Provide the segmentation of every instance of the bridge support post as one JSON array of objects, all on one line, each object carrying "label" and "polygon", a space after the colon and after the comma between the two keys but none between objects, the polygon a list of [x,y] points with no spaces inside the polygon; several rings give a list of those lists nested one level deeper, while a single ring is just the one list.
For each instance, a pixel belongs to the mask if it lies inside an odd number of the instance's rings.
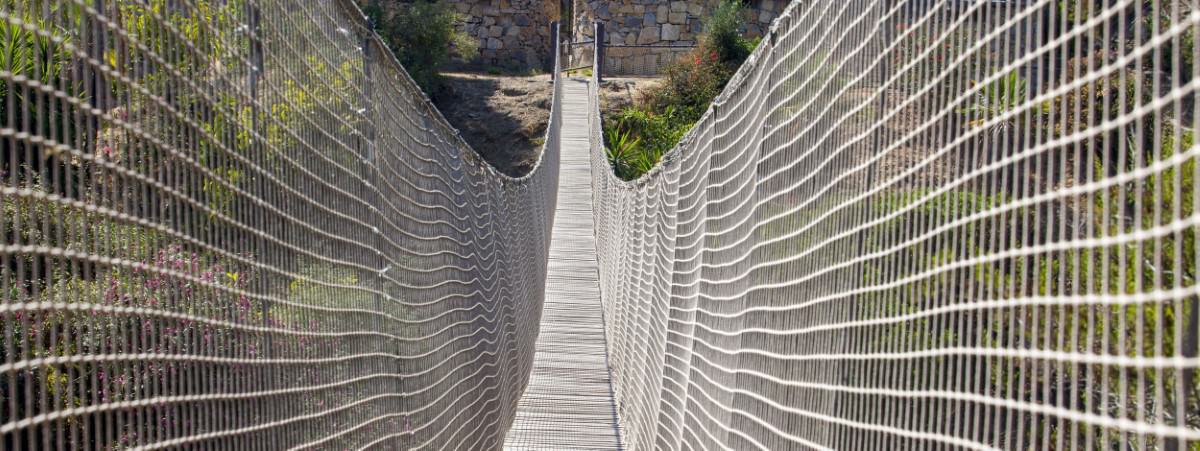
[{"label": "bridge support post", "polygon": [[599,20],[594,23],[594,59],[593,63],[594,79],[597,84],[602,81],[603,64],[604,60],[605,32],[605,24]]},{"label": "bridge support post", "polygon": [[561,57],[560,38],[560,21],[552,21],[550,24],[551,48],[554,53],[553,57],[549,60],[549,70],[551,73],[551,81],[555,80],[559,75],[556,70],[556,62]]}]

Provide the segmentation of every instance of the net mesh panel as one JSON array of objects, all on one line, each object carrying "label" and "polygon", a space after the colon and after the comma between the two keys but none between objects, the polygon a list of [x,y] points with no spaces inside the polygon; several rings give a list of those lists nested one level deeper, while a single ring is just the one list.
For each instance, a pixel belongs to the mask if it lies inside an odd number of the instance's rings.
[{"label": "net mesh panel", "polygon": [[[692,46],[639,45],[604,45],[604,55],[603,76],[643,76],[662,75],[671,64],[679,60],[691,56],[696,47]],[[690,64],[686,60],[683,64]]]},{"label": "net mesh panel", "polygon": [[355,6],[345,1],[164,0],[0,0],[0,149],[2,153],[0,291],[0,449],[97,449],[191,447],[214,449],[348,448],[497,448],[528,377],[541,305],[558,170],[558,85],[543,156],[533,173],[517,180],[500,174],[468,148],[376,38]]},{"label": "net mesh panel", "polygon": [[617,180],[605,160],[598,111],[592,111],[592,145],[601,285],[621,434],[630,449],[899,449],[938,448],[1077,449],[1198,449],[1200,445],[1196,212],[1196,48],[1200,12],[1194,2],[1169,0],[915,1],[794,2],[702,120],[654,171],[633,182]]}]

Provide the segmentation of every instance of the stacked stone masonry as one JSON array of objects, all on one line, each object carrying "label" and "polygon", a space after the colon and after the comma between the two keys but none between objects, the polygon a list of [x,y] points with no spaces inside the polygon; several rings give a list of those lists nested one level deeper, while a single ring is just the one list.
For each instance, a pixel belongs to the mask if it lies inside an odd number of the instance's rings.
[{"label": "stacked stone masonry", "polygon": [[[653,74],[670,61],[685,53],[688,47],[693,46],[712,10],[720,0],[671,1],[667,0],[568,0],[573,2],[573,39],[579,41],[592,39],[595,20],[603,21],[606,27],[604,41],[610,45],[680,46],[685,48],[608,48],[606,56],[605,73],[638,75]],[[479,53],[468,58],[470,62],[493,66],[516,68],[545,68],[551,59],[552,49],[549,24],[560,17],[560,0],[446,0],[454,7],[462,19],[458,26],[479,41]],[[746,4],[746,35],[761,36],[767,31],[771,22],[787,5],[786,0],[749,0]]]},{"label": "stacked stone masonry", "polygon": [[511,68],[545,68],[550,60],[551,51],[550,22],[560,18],[560,0],[447,0],[460,16],[459,28],[479,41],[479,53],[467,59],[472,63]]},{"label": "stacked stone masonry", "polygon": [[[604,42],[610,45],[644,45],[685,48],[654,48],[634,47],[630,48],[610,47],[606,49],[605,70],[606,74],[637,75],[655,74],[665,65],[686,52],[686,47],[694,46],[711,12],[720,0],[665,1],[661,0],[573,0],[574,17],[573,38],[577,40],[590,40],[594,32],[593,22],[600,21],[605,24]],[[751,0],[746,3],[746,35],[750,37],[762,36],[769,28],[771,22],[787,5],[786,0]]]}]

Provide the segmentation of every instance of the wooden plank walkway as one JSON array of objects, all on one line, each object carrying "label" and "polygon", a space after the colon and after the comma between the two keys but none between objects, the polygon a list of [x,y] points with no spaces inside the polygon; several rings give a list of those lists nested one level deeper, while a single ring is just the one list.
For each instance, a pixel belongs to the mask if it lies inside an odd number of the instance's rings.
[{"label": "wooden plank walkway", "polygon": [[588,115],[588,80],[566,79],[563,85],[560,183],[554,227],[551,240],[545,302],[530,382],[518,405],[515,421],[506,438],[505,449],[520,450],[611,450],[621,449],[608,367],[598,281],[592,200]]}]

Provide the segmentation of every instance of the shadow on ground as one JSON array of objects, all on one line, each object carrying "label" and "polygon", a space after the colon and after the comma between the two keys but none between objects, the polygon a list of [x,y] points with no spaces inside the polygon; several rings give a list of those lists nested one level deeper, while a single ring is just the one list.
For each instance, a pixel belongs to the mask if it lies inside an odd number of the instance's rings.
[{"label": "shadow on ground", "polygon": [[552,92],[552,83],[548,75],[525,76],[506,76],[465,73],[445,74],[445,87],[435,98],[436,105],[451,124],[458,129],[466,141],[487,161],[502,172],[512,176],[520,176],[529,172],[536,163],[540,153],[549,116]]}]

